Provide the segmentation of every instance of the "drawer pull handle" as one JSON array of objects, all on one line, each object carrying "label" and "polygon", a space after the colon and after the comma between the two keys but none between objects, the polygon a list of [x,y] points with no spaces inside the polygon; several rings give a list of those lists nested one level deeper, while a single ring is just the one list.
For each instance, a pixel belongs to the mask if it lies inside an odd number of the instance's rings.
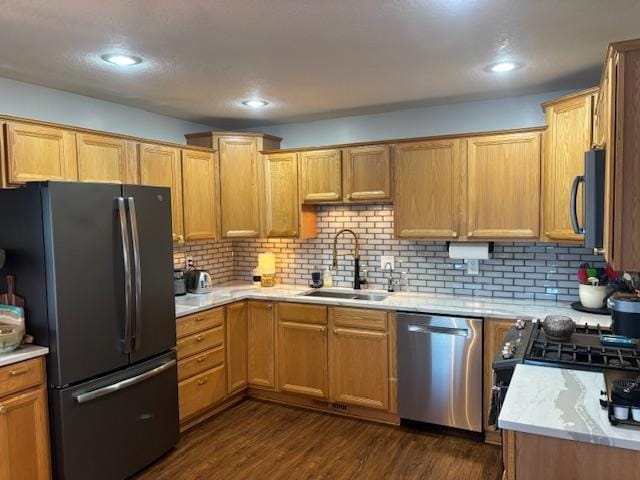
[{"label": "drawer pull handle", "polygon": [[199,342],[203,341],[204,339],[205,341],[205,337],[201,335],[197,337],[196,336],[196,341]]},{"label": "drawer pull handle", "polygon": [[11,375],[9,376],[18,376],[26,374],[29,372],[30,372],[31,368],[30,367],[26,367],[21,369],[15,370],[10,370],[9,374]]},{"label": "drawer pull handle", "polygon": [[196,361],[199,363],[203,362],[204,361],[205,361],[208,356],[209,355],[203,355],[198,357],[197,356]]},{"label": "drawer pull handle", "polygon": [[197,384],[200,386],[201,386],[207,383],[209,379],[206,377],[207,378],[203,378],[199,380],[198,380]]},{"label": "drawer pull handle", "polygon": [[194,320],[197,322],[200,322],[206,320],[206,317],[198,317]]}]

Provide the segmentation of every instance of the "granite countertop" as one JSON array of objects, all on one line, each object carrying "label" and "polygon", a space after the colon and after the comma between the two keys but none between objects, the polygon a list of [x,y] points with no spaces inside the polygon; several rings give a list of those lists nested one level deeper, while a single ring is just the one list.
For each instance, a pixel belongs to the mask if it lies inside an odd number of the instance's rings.
[{"label": "granite countertop", "polygon": [[602,372],[592,372],[521,364],[516,366],[499,418],[498,424],[500,428],[520,432],[640,451],[640,429],[632,426],[611,426],[607,416],[607,410],[601,407],[599,402],[601,390],[605,388],[604,376]]},{"label": "granite countertop", "polygon": [[49,348],[36,345],[22,345],[12,352],[0,354],[0,367],[12,364],[48,354]]},{"label": "granite countertop", "polygon": [[[313,289],[297,285],[282,285],[266,288],[245,283],[237,283],[231,285],[216,287],[209,294],[188,294],[184,296],[176,297],[176,316],[179,317],[240,300],[249,299],[298,302],[401,311],[438,314],[512,319],[516,318],[531,319],[543,318],[548,315],[565,315],[573,318],[576,323],[583,324],[608,326],[611,320],[609,316],[582,313],[571,309],[569,303],[546,301],[487,298],[454,295],[407,292],[396,292],[383,301],[372,301],[314,297],[306,297],[301,295]],[[362,293],[388,293],[384,291],[363,290]],[[353,289],[335,288],[332,290],[353,292]]]}]

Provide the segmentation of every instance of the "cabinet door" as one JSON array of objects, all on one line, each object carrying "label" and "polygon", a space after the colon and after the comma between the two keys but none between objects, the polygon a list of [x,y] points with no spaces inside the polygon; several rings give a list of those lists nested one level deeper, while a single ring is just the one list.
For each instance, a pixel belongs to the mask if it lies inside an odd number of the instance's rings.
[{"label": "cabinet door", "polygon": [[[386,410],[389,406],[389,374],[388,351],[388,336],[384,327],[380,330],[374,330],[341,326],[340,321],[341,312],[348,309],[332,309],[329,340],[330,388],[330,401]],[[357,312],[349,308],[347,313],[349,322],[357,321]],[[360,316],[363,323],[367,321],[367,311],[363,310]]]},{"label": "cabinet door", "polygon": [[491,403],[491,392],[493,384],[493,374],[492,363],[495,356],[501,348],[508,331],[514,324],[516,320],[510,320],[486,318],[483,324],[484,361],[483,364],[484,377],[483,410],[483,416],[484,428],[487,442],[501,444],[501,437],[499,432],[495,432],[488,424],[488,414]]},{"label": "cabinet door", "polygon": [[[311,305],[305,306],[278,304],[278,337],[277,341],[278,361],[278,386],[281,391],[328,399],[328,359],[326,321],[327,317],[326,307]],[[323,322],[323,324],[317,323],[307,323],[307,318],[313,322]]]},{"label": "cabinet door", "polygon": [[247,386],[247,306],[246,302],[242,302],[226,306],[226,332],[227,372],[227,392],[231,394]]},{"label": "cabinet door", "polygon": [[536,239],[539,235],[540,211],[540,172],[541,168],[540,133],[503,134],[468,138],[467,193],[467,236],[471,239]]},{"label": "cabinet door", "polygon": [[340,150],[323,150],[319,151],[304,152],[300,153],[300,178],[301,198],[303,202],[308,203],[338,201],[342,199],[341,168],[341,154]]},{"label": "cabinet door", "polygon": [[250,385],[264,388],[275,389],[275,321],[273,307],[273,303],[267,302],[250,301],[248,304],[248,381]]},{"label": "cabinet door", "polygon": [[215,207],[216,203],[215,188],[215,166],[213,153],[183,149],[182,155],[183,216],[184,230],[184,238],[188,241],[193,240],[216,239],[216,228]]},{"label": "cabinet door", "polygon": [[219,141],[221,218],[222,236],[226,238],[251,238],[260,236],[260,216],[259,212],[260,184],[257,141],[255,138],[241,137],[222,137]]},{"label": "cabinet door", "polygon": [[378,146],[367,146],[345,149],[343,161],[343,184],[345,200],[350,201],[391,200],[392,176],[390,148],[387,144]]},{"label": "cabinet door", "polygon": [[264,172],[265,200],[264,205],[265,233],[266,237],[298,237],[299,225],[299,206],[297,166],[296,153],[288,154],[273,154],[264,156]]},{"label": "cabinet door", "polygon": [[0,400],[0,478],[9,480],[16,479],[29,479],[46,480],[50,479],[49,426],[48,421],[46,391],[43,386],[11,397],[6,397]]},{"label": "cabinet door", "polygon": [[418,142],[399,144],[394,147],[395,217],[394,222],[396,238],[456,239],[459,235],[461,198],[463,194],[463,176],[461,156],[462,140],[454,140]]},{"label": "cabinet door", "polygon": [[171,188],[172,204],[173,241],[184,241],[183,226],[182,191],[182,184],[181,161],[180,149],[176,148],[151,144],[140,144],[139,164],[140,176],[140,183],[143,185],[150,185],[167,187]]},{"label": "cabinet door", "polygon": [[[592,97],[590,93],[548,107],[546,113],[548,127],[545,138],[544,175],[544,237],[550,241],[582,241],[583,235],[575,234],[572,227],[570,209],[570,196],[572,183],[575,177],[584,174],[584,153],[590,149],[591,142],[592,104]],[[578,217],[582,219],[582,202],[578,202]]]},{"label": "cabinet door", "polygon": [[31,181],[62,180],[78,180],[77,169],[75,133],[61,129],[44,126],[12,122],[8,122],[6,126],[7,132],[7,168],[8,184],[20,184]]},{"label": "cabinet door", "polygon": [[76,136],[77,140],[78,162],[78,181],[85,182],[126,183],[137,183],[135,142],[130,142],[120,138],[79,133]]}]

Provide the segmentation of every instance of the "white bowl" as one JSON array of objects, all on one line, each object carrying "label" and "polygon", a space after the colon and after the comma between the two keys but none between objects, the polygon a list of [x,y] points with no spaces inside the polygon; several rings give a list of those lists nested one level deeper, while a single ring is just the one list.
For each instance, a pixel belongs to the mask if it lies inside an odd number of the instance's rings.
[{"label": "white bowl", "polygon": [[603,307],[605,298],[609,291],[609,287],[605,285],[601,286],[597,286],[584,284],[579,284],[579,296],[580,302],[584,307],[598,309]]},{"label": "white bowl", "polygon": [[613,408],[614,410],[614,417],[619,420],[627,420],[629,416],[629,408],[625,406],[615,406],[615,404]]}]

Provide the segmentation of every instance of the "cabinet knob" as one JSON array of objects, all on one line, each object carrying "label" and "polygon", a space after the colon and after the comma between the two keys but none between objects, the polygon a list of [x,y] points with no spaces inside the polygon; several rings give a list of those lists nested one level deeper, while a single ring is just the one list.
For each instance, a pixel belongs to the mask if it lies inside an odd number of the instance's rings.
[{"label": "cabinet knob", "polygon": [[0,406],[0,414],[7,414],[9,410],[9,408],[5,406]]},{"label": "cabinet knob", "polygon": [[451,237],[456,238],[454,237],[458,237],[458,233],[455,231],[453,231],[451,235]]},{"label": "cabinet knob", "polygon": [[208,377],[206,377],[199,380],[198,380],[197,384],[200,386],[206,384],[208,381],[209,380]]},{"label": "cabinet knob", "polygon": [[206,359],[208,355],[204,354],[206,355],[203,355],[199,357],[197,357],[196,361],[199,363],[201,363],[206,360]]},{"label": "cabinet knob", "polygon": [[199,342],[203,341],[205,338],[205,337],[201,335],[197,337],[196,336],[196,341]]}]

